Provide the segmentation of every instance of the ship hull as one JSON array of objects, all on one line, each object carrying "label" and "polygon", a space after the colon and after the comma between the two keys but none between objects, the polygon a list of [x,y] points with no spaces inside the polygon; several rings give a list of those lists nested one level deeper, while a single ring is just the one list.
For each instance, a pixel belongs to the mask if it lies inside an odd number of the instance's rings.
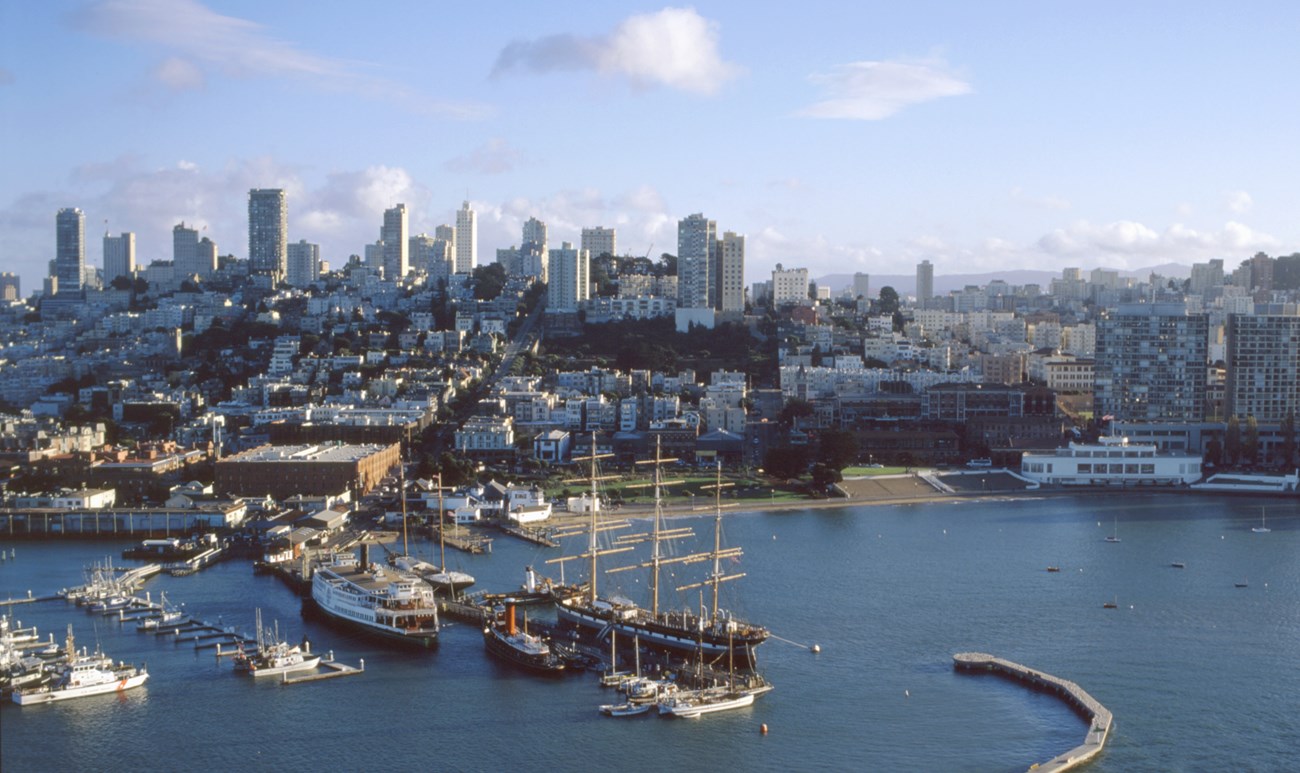
[{"label": "ship hull", "polygon": [[121,692],[141,686],[148,678],[148,673],[140,673],[110,682],[85,686],[22,692],[15,692],[12,697],[13,702],[23,706],[40,704],[104,694]]},{"label": "ship hull", "polygon": [[729,658],[736,668],[751,668],[755,665],[753,648],[767,638],[724,638],[714,634],[701,635],[695,631],[644,620],[619,620],[616,615],[599,613],[580,607],[558,604],[556,608],[558,622],[594,635],[601,635],[608,629],[615,631],[623,641],[638,640],[641,646],[691,658],[701,653],[707,662],[726,664]]},{"label": "ship hull", "polygon": [[521,651],[503,639],[495,629],[487,628],[484,632],[484,641],[487,652],[514,665],[534,672],[550,675],[560,675],[564,673],[565,663],[551,652],[544,655]]},{"label": "ship hull", "polygon": [[303,599],[303,614],[323,620],[340,629],[361,633],[373,638],[415,649],[432,649],[438,646],[438,633],[433,631],[417,634],[406,633],[373,625],[334,613],[311,597]]}]

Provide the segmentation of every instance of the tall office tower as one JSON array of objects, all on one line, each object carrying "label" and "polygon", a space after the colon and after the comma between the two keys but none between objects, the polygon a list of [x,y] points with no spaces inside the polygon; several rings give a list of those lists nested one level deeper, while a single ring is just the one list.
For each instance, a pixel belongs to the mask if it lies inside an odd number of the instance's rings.
[{"label": "tall office tower", "polygon": [[57,294],[62,295],[78,293],[82,289],[85,261],[85,250],[84,241],[85,223],[84,214],[79,208],[62,208],[56,215],[56,250],[54,270],[53,274],[57,281]]},{"label": "tall office tower", "polygon": [[399,281],[409,272],[409,248],[407,230],[407,211],[404,203],[400,203],[385,211],[380,238],[384,245],[384,255],[383,262],[385,278],[391,281]]},{"label": "tall office tower", "polygon": [[198,265],[198,230],[185,226],[183,221],[173,227],[173,276],[179,281],[192,275],[200,273]]},{"label": "tall office tower", "polygon": [[616,256],[616,229],[597,226],[589,228],[583,228],[581,232],[581,249],[586,250],[593,258],[605,255]]},{"label": "tall office tower", "polygon": [[199,241],[196,247],[196,266],[200,277],[208,278],[218,270],[219,261],[217,244],[208,237],[204,236]]},{"label": "tall office tower", "polygon": [[10,272],[0,273],[0,300],[9,301],[19,300],[21,298],[20,279],[18,275]]},{"label": "tall office tower", "polygon": [[860,272],[855,272],[853,279],[852,296],[855,298],[870,298],[869,274]]},{"label": "tall office tower", "polygon": [[1206,401],[1208,341],[1208,317],[1203,314],[1188,314],[1182,303],[1121,304],[1117,311],[1107,313],[1097,323],[1094,379],[1095,414],[1121,421],[1203,421],[1205,416]]},{"label": "tall office tower", "polygon": [[455,274],[471,274],[477,265],[477,235],[476,214],[469,206],[469,201],[464,201],[462,209],[457,211],[455,234]]},{"label": "tall office tower", "polygon": [[926,301],[934,296],[933,273],[933,265],[927,260],[923,260],[916,268],[916,295],[918,306],[923,306]]},{"label": "tall office tower", "polygon": [[547,312],[576,311],[579,302],[589,298],[589,255],[585,250],[575,249],[571,242],[563,242],[561,248],[549,250],[548,257]]},{"label": "tall office tower", "polygon": [[131,277],[135,271],[135,238],[133,232],[124,232],[118,236],[114,236],[107,234],[103,237],[103,278],[106,285],[110,285],[119,276]]},{"label": "tall office tower", "polygon": [[744,277],[745,237],[731,232],[725,232],[721,241],[718,263],[718,310],[724,312],[743,312],[745,304]]},{"label": "tall office tower", "polygon": [[717,250],[716,222],[707,219],[699,212],[679,221],[678,234],[678,308],[714,308],[711,299],[717,296],[712,282],[716,269],[715,258]]},{"label": "tall office tower", "polygon": [[427,234],[421,233],[408,237],[408,255],[411,269],[429,273],[436,241],[434,237]]},{"label": "tall office tower", "polygon": [[514,271],[520,275],[536,277],[543,282],[547,282],[548,244],[547,226],[544,222],[532,217],[523,225],[521,244],[518,257],[518,264]]},{"label": "tall office tower", "polygon": [[321,272],[320,261],[320,250],[319,245],[301,240],[297,243],[287,245],[286,283],[296,288],[304,288],[310,285],[318,279]]},{"label": "tall office tower", "polygon": [[1259,423],[1279,423],[1288,415],[1300,417],[1300,316],[1229,314],[1228,319],[1224,415],[1242,418],[1253,415]]},{"label": "tall office tower", "polygon": [[771,286],[772,307],[776,308],[784,304],[807,304],[809,300],[808,292],[809,288],[808,269],[802,268],[785,270],[779,262],[772,273]]},{"label": "tall office tower", "polygon": [[284,189],[253,189],[249,191],[248,224],[249,245],[248,249],[249,269],[251,273],[271,276],[277,281],[285,275],[287,260],[287,205]]}]

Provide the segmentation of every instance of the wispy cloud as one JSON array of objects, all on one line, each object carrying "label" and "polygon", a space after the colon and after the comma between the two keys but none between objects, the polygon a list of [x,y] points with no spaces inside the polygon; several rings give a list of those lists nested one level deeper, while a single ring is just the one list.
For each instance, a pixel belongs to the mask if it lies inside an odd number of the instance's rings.
[{"label": "wispy cloud", "polygon": [[358,64],[315,54],[268,33],[261,25],[245,19],[219,14],[196,0],[98,0],[72,13],[70,25],[86,33],[130,43],[145,43],[164,51],[165,57],[150,75],[171,92],[202,88],[208,75],[214,72],[233,78],[286,77],[301,79],[322,90],[341,90],[394,102],[416,112],[459,118],[475,118],[486,112],[482,106],[440,102],[389,79],[366,74]]},{"label": "wispy cloud", "polygon": [[501,138],[493,138],[464,154],[454,157],[445,162],[444,167],[449,171],[460,173],[471,173],[488,175],[505,173],[518,167],[524,160],[523,153]]},{"label": "wispy cloud", "polygon": [[606,76],[622,77],[637,87],[662,86],[700,94],[713,94],[743,69],[723,59],[719,50],[719,24],[701,16],[692,8],[666,8],[657,12],[628,17],[608,34],[591,37],[562,34],[531,40],[514,41],[500,52],[493,70],[494,77],[518,69],[541,73],[557,71],[593,71]]},{"label": "wispy cloud", "polygon": [[823,99],[799,110],[797,116],[828,119],[879,120],[890,117],[909,106],[940,98],[970,93],[973,89],[968,81],[941,59],[886,61],[859,61],[837,66],[829,72],[810,75],[809,80],[823,92]]},{"label": "wispy cloud", "polygon": [[1231,191],[1226,194],[1226,206],[1229,211],[1238,214],[1243,214],[1249,211],[1253,206],[1253,200],[1250,194],[1242,189],[1235,191]]}]

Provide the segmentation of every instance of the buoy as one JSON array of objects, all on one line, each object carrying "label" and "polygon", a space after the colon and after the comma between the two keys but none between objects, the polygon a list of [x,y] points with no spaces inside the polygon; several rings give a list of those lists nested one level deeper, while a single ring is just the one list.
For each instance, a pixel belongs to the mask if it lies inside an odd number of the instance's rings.
[{"label": "buoy", "polygon": [[775,541],[777,538],[778,537],[774,534],[772,537],[773,540]]},{"label": "buoy", "polygon": [[905,697],[910,697],[910,692],[909,690],[905,690]]},{"label": "buoy", "polygon": [[768,734],[768,727],[766,723],[762,723],[760,727],[760,732],[763,736]]},{"label": "buoy", "polygon": [[820,652],[821,650],[820,646],[817,644],[813,644],[810,649],[815,654]]}]

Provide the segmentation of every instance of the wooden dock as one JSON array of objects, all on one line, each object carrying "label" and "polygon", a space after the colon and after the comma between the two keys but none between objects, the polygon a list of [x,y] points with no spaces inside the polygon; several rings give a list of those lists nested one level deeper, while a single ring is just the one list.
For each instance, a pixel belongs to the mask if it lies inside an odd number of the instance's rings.
[{"label": "wooden dock", "polygon": [[507,534],[544,547],[555,548],[560,547],[560,543],[550,537],[553,530],[542,528],[523,526],[502,522],[497,524],[497,528]]},{"label": "wooden dock", "polygon": [[438,525],[431,528],[432,539],[436,540],[440,539],[449,547],[473,554],[481,554],[491,551],[492,539],[480,535],[474,534],[461,535],[459,528],[446,531],[440,538]]},{"label": "wooden dock", "polygon": [[1089,762],[1102,752],[1113,725],[1113,715],[1107,709],[1076,683],[985,653],[958,653],[953,656],[955,669],[966,671],[985,671],[1011,678],[1037,689],[1041,689],[1055,694],[1089,719],[1090,724],[1083,743],[1045,762],[1031,765],[1029,771],[1065,771]]},{"label": "wooden dock", "polygon": [[475,604],[443,599],[438,602],[440,614],[449,617],[481,625],[489,621],[491,613],[488,609]]},{"label": "wooden dock", "polygon": [[360,660],[358,667],[353,667],[334,660],[332,651],[327,658],[322,660],[318,666],[325,671],[293,677],[286,674],[282,675],[281,685],[287,685],[298,684],[360,674],[364,672],[365,666],[364,659]]}]

